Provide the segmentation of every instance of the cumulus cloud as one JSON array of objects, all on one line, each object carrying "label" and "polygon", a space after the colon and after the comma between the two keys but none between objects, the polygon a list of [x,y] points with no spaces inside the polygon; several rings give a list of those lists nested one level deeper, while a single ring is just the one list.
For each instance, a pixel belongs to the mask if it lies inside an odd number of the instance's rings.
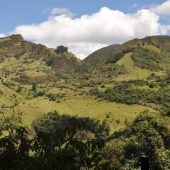
[{"label": "cumulus cloud", "polygon": [[165,15],[169,16],[170,14],[170,0],[166,0],[166,1],[159,5],[155,5],[155,6],[151,8],[152,11],[160,15],[164,15],[167,16]]},{"label": "cumulus cloud", "polygon": [[61,8],[55,7],[57,8],[53,8],[50,12],[51,14],[56,16],[57,15],[64,15],[70,17],[74,17],[72,16],[76,15],[67,8]]},{"label": "cumulus cloud", "polygon": [[73,52],[75,54],[77,54],[75,55],[81,59],[84,59],[86,57],[91,53],[103,47],[105,47],[109,45],[110,44],[99,43],[95,43],[85,42],[87,43],[81,42],[83,43],[68,43],[67,46],[69,46],[71,52]]},{"label": "cumulus cloud", "polygon": [[[141,38],[146,36],[155,35],[161,34],[166,32],[165,26],[164,29],[159,22],[159,16],[152,11],[148,9],[139,10],[135,13],[127,13],[127,14],[117,10],[113,10],[106,7],[103,7],[97,12],[90,15],[84,15],[80,17],[74,18],[67,15],[60,15],[51,17],[50,16],[48,20],[41,23],[29,25],[20,25],[12,32],[21,34],[25,39],[30,40],[37,43],[41,43],[46,45],[49,47],[55,47],[62,44],[69,47],[70,51],[77,55],[77,57],[83,59],[92,52],[100,48],[111,44],[124,42],[130,39],[135,38]],[[53,13],[60,13],[54,10]]]}]

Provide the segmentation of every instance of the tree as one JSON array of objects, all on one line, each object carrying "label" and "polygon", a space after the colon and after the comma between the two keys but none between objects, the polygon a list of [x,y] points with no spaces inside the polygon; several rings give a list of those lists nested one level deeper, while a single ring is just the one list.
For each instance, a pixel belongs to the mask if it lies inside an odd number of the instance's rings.
[{"label": "tree", "polygon": [[56,52],[56,53],[60,53],[67,52],[68,51],[68,47],[66,47],[62,45],[61,45],[57,47]]},{"label": "tree", "polygon": [[37,84],[36,83],[32,83],[32,91],[35,92],[37,91]]},{"label": "tree", "polygon": [[29,138],[28,129],[22,125],[22,121],[21,114],[19,110],[16,113],[15,108],[16,104],[15,106],[12,106],[13,114],[12,116],[9,116],[4,113],[3,109],[1,113],[3,116],[0,122],[1,127],[0,132],[0,165],[1,169],[7,170],[10,169],[32,169],[28,167],[31,165],[30,157],[30,153],[32,150],[32,142],[33,140]]},{"label": "tree", "polygon": [[170,147],[169,146],[169,135],[168,128],[165,126],[164,121],[158,114],[154,113],[149,113],[148,111],[144,111],[146,112],[141,113],[135,120],[130,129],[130,137],[128,140],[133,142],[127,142],[125,146],[125,153],[126,159],[134,160],[138,157],[138,160],[136,160],[136,165],[140,166],[140,156],[144,154],[150,157],[150,163],[151,169],[157,169],[164,170],[165,165],[165,161],[168,161],[168,154],[166,148]]},{"label": "tree", "polygon": [[170,78],[170,69],[166,69],[167,78],[166,76],[167,80],[169,80]]},{"label": "tree", "polygon": [[104,138],[108,135],[108,127],[104,124],[100,124],[98,121],[87,118],[81,118],[73,116],[60,115],[56,112],[52,112],[54,113],[49,113],[44,117],[35,121],[32,126],[35,130],[36,135],[35,142],[35,148],[37,155],[38,160],[46,160],[46,162],[42,161],[43,166],[50,170],[56,169],[67,170],[73,169],[78,170],[83,167],[89,169],[97,166],[100,159],[100,155],[101,151],[105,144]]}]

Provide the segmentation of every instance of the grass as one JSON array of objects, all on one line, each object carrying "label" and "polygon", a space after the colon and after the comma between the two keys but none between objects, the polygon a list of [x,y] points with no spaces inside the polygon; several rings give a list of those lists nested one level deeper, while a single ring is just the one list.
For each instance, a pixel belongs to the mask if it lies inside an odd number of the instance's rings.
[{"label": "grass", "polygon": [[127,53],[122,59],[117,62],[117,64],[121,65],[125,65],[124,66],[127,71],[127,74],[123,75],[120,75],[118,78],[118,80],[126,80],[139,79],[143,79],[147,78],[150,73],[151,75],[151,72],[147,70],[141,69],[138,67],[134,66],[134,63],[131,57],[132,53]]},{"label": "grass", "polygon": [[[25,99],[24,94],[17,94],[12,90],[2,85],[1,84],[0,89],[5,90],[5,95],[1,97],[0,101],[7,105],[14,103],[10,97],[14,94],[21,98],[19,106],[20,109],[23,113],[23,120],[25,125],[31,125],[32,121],[38,118],[47,113],[55,110],[62,114],[66,114],[78,116],[83,117],[88,117],[100,120],[101,121],[105,121],[111,128],[112,132],[120,129],[125,127],[125,122],[132,122],[140,112],[141,112],[150,108],[138,105],[131,105],[115,103],[103,101],[97,101],[96,98],[84,96],[78,93],[85,93],[83,92],[90,89],[80,89],[70,86],[62,88],[58,88],[44,87],[48,93],[66,93],[66,100],[61,99],[61,102],[59,103],[53,101],[49,101],[47,98],[43,97],[34,98],[29,100]],[[12,78],[16,72],[20,72],[23,70],[27,70],[26,73],[34,77],[40,76],[43,70],[48,70],[49,68],[45,66],[40,64],[42,61],[34,61],[29,63],[23,63],[21,58],[18,62],[16,59],[12,58],[0,64],[1,69],[4,67],[10,70],[15,73],[8,76],[7,80],[11,81],[11,77]],[[117,64],[123,65],[123,63],[128,71],[127,75],[122,75],[117,79],[120,80],[137,79],[139,75],[145,78],[150,74],[150,71],[144,70],[134,66],[133,61],[131,58],[131,52],[122,58]],[[72,87],[72,90],[67,87]]]},{"label": "grass", "polygon": [[131,57],[132,53],[126,53],[124,57],[117,62],[118,65],[124,65],[125,69],[127,70],[127,74],[121,75],[116,78],[117,81],[122,81],[127,80],[125,81],[132,80],[141,79],[145,79],[150,75],[153,73],[155,73],[157,75],[162,75],[166,73],[162,72],[155,72],[154,70],[154,72],[144,69],[142,69],[134,65],[134,63]]},{"label": "grass", "polygon": [[[49,81],[49,86],[46,85],[44,81],[41,85],[43,90],[44,90],[48,93],[52,93],[56,94],[61,93],[65,94],[65,99],[61,99],[61,102],[59,103],[53,101],[49,101],[47,97],[41,97],[30,99],[26,99],[27,94],[27,90],[31,89],[31,86],[27,84],[21,86],[26,88],[26,91],[17,94],[14,89],[8,88],[0,83],[0,91],[4,92],[0,97],[0,106],[4,104],[4,105],[9,106],[15,103],[13,95],[16,95],[20,102],[18,107],[23,113],[23,119],[25,125],[31,125],[32,121],[51,111],[57,111],[61,114],[66,114],[78,116],[83,117],[88,117],[104,121],[111,127],[111,132],[124,128],[126,123],[129,122],[129,123],[133,121],[139,113],[145,110],[153,110],[148,107],[146,107],[139,105],[130,105],[110,102],[104,101],[97,101],[94,97],[90,97],[86,96],[92,87],[79,88],[74,84],[79,84],[79,81],[77,80],[71,84],[67,84],[64,80],[56,81],[57,86],[51,87]],[[29,54],[25,54],[18,59],[12,58],[5,59],[5,61],[0,64],[0,72],[4,68],[9,71],[9,75],[6,77],[1,76],[5,82],[9,82],[14,83],[14,87],[18,87],[19,83],[12,80],[20,74],[18,73],[26,73],[26,75],[33,78],[43,76],[50,75],[52,70],[43,61],[29,58]],[[145,79],[153,73],[152,71],[141,69],[135,66],[131,57],[132,53],[127,53],[124,57],[117,62],[118,65],[123,65],[128,72],[115,78],[116,81],[130,80],[141,79]],[[144,48],[148,48],[153,50],[159,52],[158,48],[151,46],[144,46]],[[113,86],[115,82],[111,83],[105,84],[105,88]],[[102,82],[107,81],[105,76]],[[148,88],[147,86],[139,87],[140,88]],[[162,74],[161,72],[153,72],[158,74]],[[99,77],[96,77],[95,81],[99,80]],[[64,87],[59,87],[60,84]],[[96,85],[95,87],[101,88]]]},{"label": "grass", "polygon": [[149,44],[145,45],[144,44],[143,48],[150,50],[157,53],[160,53],[162,51],[160,49],[152,45],[147,45]]},{"label": "grass", "polygon": [[20,60],[18,60],[15,58],[11,58],[5,59],[3,63],[0,63],[0,69],[1,71],[4,67],[5,68],[10,72],[10,76],[9,74],[8,78],[12,78],[16,76],[18,73],[22,73],[25,72],[28,76],[33,77],[46,76],[47,74],[45,73],[50,71],[50,68],[47,66],[46,66],[44,62],[40,60],[35,60],[27,59],[28,63],[24,63],[25,60],[23,59],[27,56],[26,55],[22,55],[24,56],[21,56]]},{"label": "grass", "polygon": [[5,106],[9,106],[13,105],[14,101],[13,102],[14,96],[13,98],[14,95],[17,96],[17,100],[19,100],[21,97],[18,95],[12,90],[1,84],[0,85],[0,90],[3,94],[0,95],[0,106],[5,105]]},{"label": "grass", "polygon": [[112,132],[120,129],[125,127],[125,123],[126,121],[130,123],[134,120],[139,113],[145,110],[151,110],[150,108],[138,105],[131,105],[115,103],[112,102],[100,101],[95,100],[93,97],[77,97],[64,100],[59,103],[53,102],[41,97],[42,98],[37,98],[32,100],[26,101],[27,102],[21,104],[20,107],[23,113],[23,118],[24,122],[26,125],[30,125],[32,121],[40,117],[46,113],[52,111],[57,111],[61,114],[66,114],[83,117],[88,117],[100,120],[101,121],[106,121],[106,122],[111,128]]}]

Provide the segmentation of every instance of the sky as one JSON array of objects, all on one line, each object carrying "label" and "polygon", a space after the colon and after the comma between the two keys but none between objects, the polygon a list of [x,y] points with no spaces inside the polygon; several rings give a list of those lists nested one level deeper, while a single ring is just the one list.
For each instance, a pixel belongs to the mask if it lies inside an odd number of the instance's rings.
[{"label": "sky", "polygon": [[46,46],[55,48],[60,45],[68,46],[70,51],[75,54],[78,58],[83,59],[96,50],[103,47],[113,44],[122,43],[134,38],[141,38],[154,35],[170,35],[170,0],[83,0],[11,0],[0,0],[0,37],[8,36],[12,34],[21,34],[26,40],[46,45]]}]

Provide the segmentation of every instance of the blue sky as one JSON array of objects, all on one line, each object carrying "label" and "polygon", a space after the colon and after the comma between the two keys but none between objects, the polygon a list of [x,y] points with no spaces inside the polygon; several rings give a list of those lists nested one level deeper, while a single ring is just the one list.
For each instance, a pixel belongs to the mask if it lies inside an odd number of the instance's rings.
[{"label": "blue sky", "polygon": [[0,35],[8,35],[12,33],[18,33],[22,34],[24,38],[34,42],[44,44],[50,47],[54,47],[60,44],[69,46],[71,51],[75,53],[78,57],[83,58],[90,53],[97,49],[110,44],[121,43],[133,38],[141,38],[150,35],[165,34],[165,35],[169,34],[170,26],[170,0],[83,0],[11,0],[0,0]]},{"label": "blue sky", "polygon": [[140,8],[154,4],[159,4],[163,2],[163,0],[109,0],[57,0],[0,0],[1,5],[0,6],[0,32],[3,33],[7,33],[13,30],[17,25],[37,23],[43,21],[47,19],[49,14],[48,13],[49,10],[56,7],[63,8],[68,8],[75,13],[76,13],[76,16],[80,16],[84,14],[90,14],[98,11],[101,7],[105,6],[114,9],[120,10],[126,12],[132,12],[136,10],[136,8],[132,8],[133,4],[138,4]]}]

